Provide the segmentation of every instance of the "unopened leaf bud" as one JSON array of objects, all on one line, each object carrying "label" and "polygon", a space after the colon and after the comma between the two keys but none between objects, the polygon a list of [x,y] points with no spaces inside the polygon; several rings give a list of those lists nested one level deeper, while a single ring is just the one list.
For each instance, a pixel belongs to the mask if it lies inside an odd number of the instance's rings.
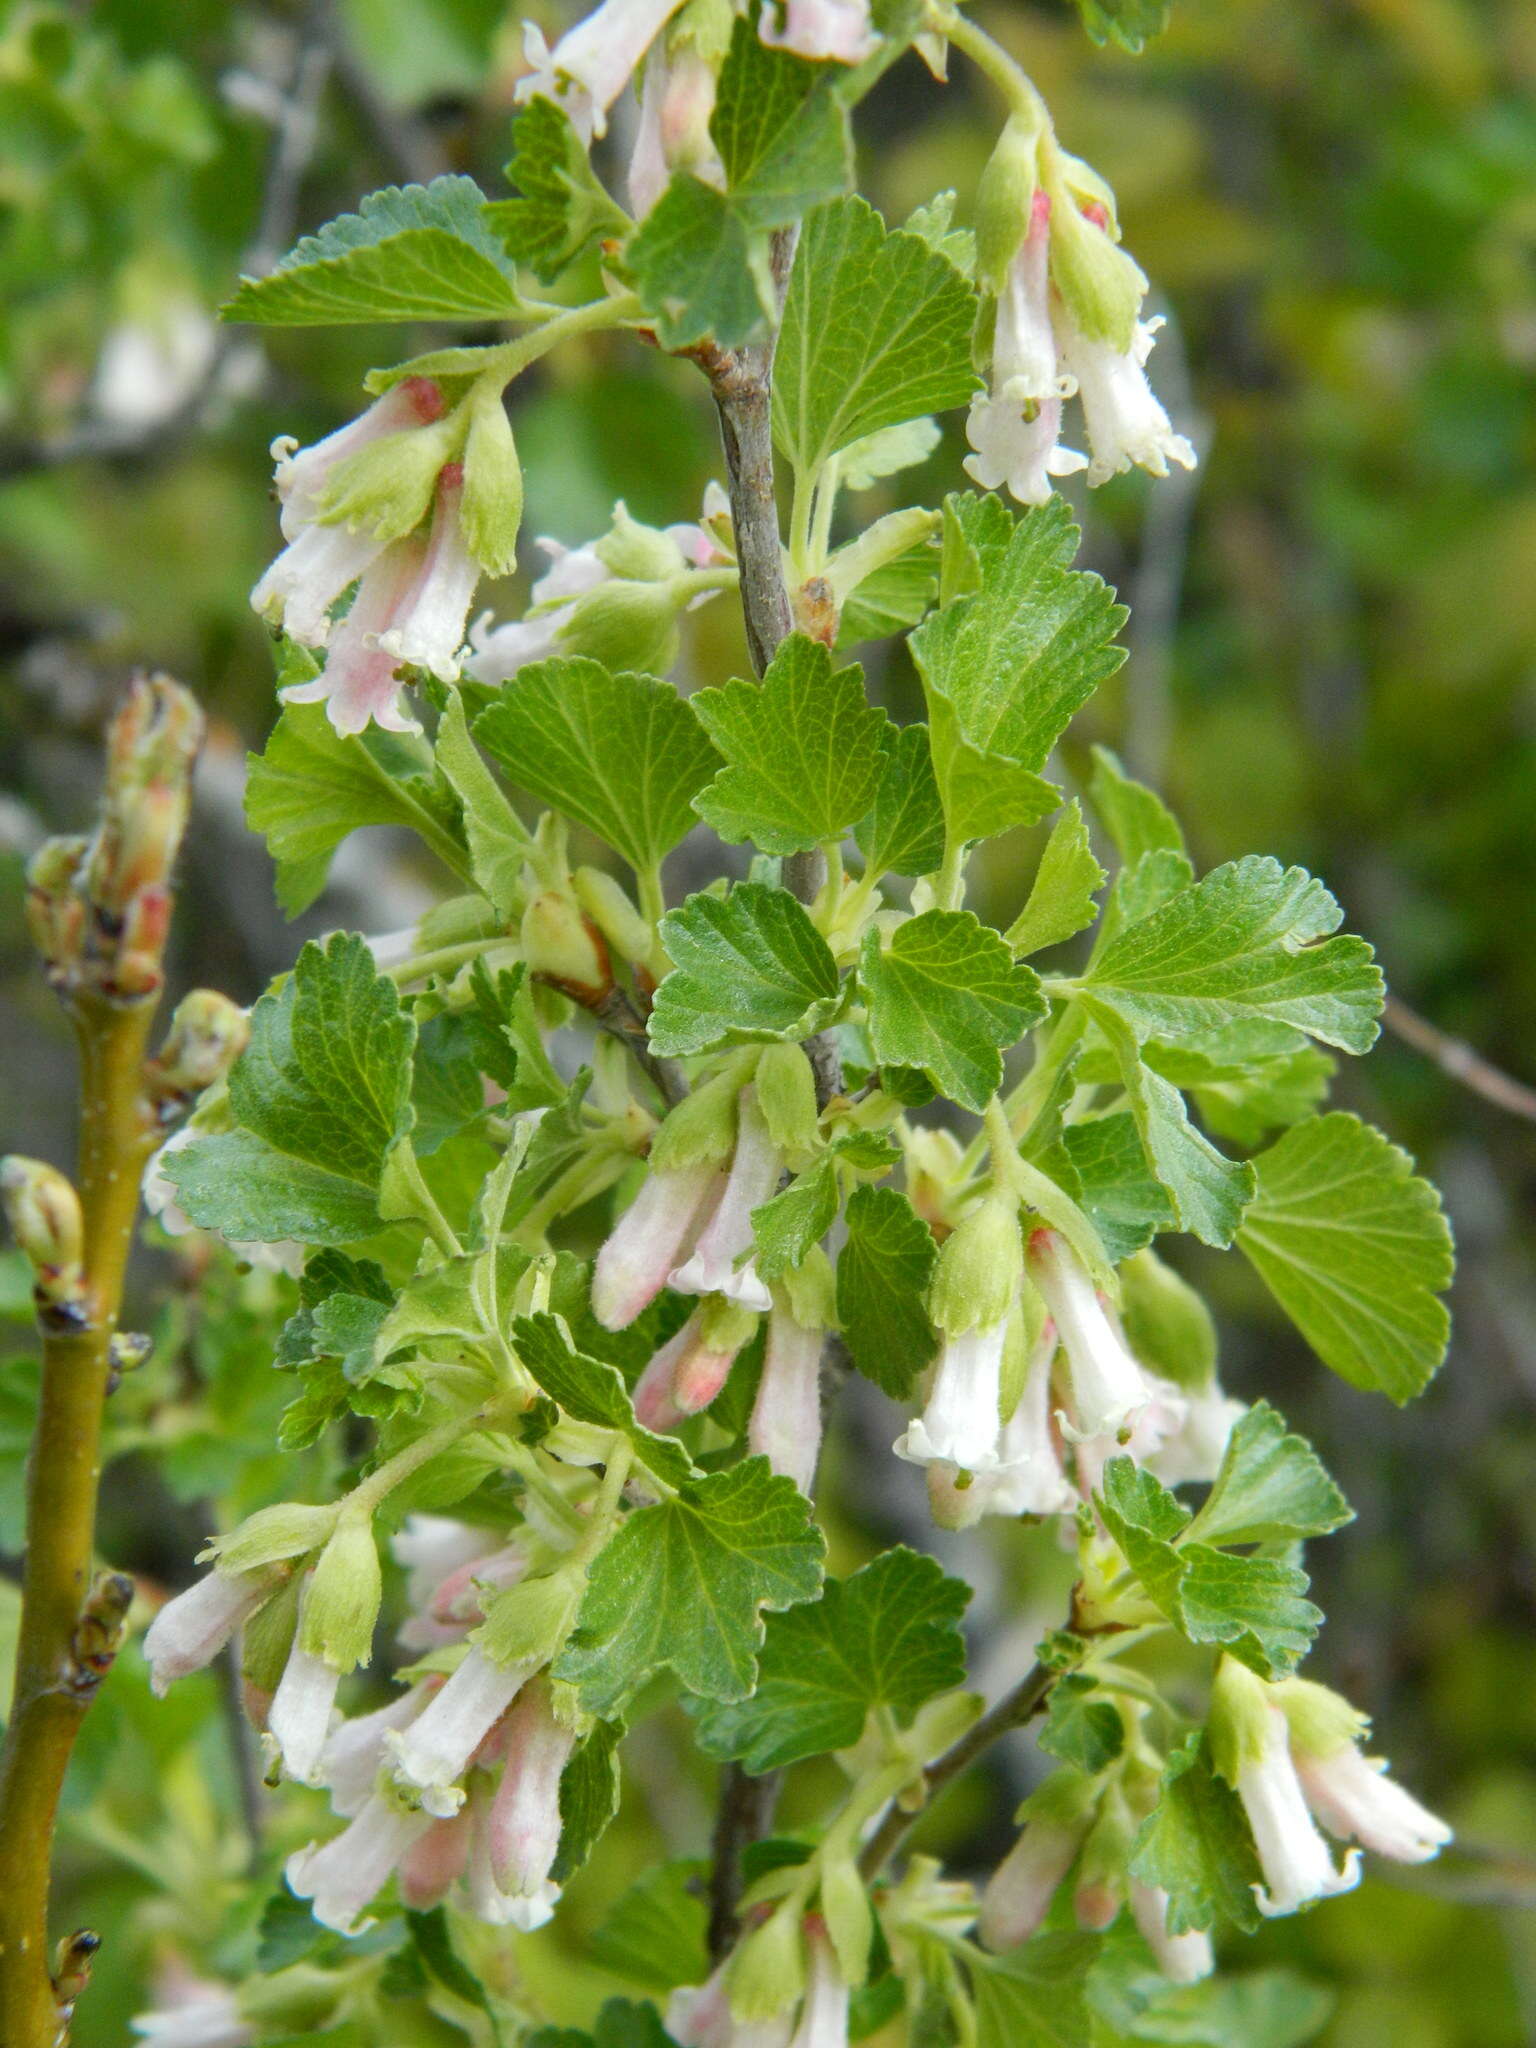
[{"label": "unopened leaf bud", "polygon": [[739,1942],[728,1970],[731,2013],[741,2022],[771,2020],[804,1995],[806,1970],[800,1905],[792,1898]]},{"label": "unopened leaf bud", "polygon": [[46,840],[33,856],[27,867],[26,915],[29,931],[41,958],[52,968],[65,970],[79,957],[87,908],[77,883],[88,845],[83,837],[57,837]]},{"label": "unopened leaf bud", "polygon": [[466,546],[488,576],[506,576],[514,570],[524,497],[523,476],[500,384],[493,379],[475,384],[468,401],[469,429],[463,456],[464,480],[459,512],[461,530]]},{"label": "unopened leaf bud", "polygon": [[530,973],[588,1008],[600,1003],[614,987],[611,966],[604,936],[568,889],[548,889],[530,900],[521,923],[521,943]]},{"label": "unopened leaf bud", "polygon": [[797,1170],[820,1148],[820,1137],[815,1081],[809,1060],[800,1045],[788,1041],[767,1045],[758,1063],[755,1078],[758,1106],[775,1146]]},{"label": "unopened leaf bud", "polygon": [[0,1161],[0,1197],[13,1238],[33,1269],[35,1298],[41,1310],[74,1314],[84,1301],[83,1222],[79,1198],[70,1180],[47,1163],[12,1154]]},{"label": "unopened leaf bud", "polygon": [[651,951],[654,939],[652,929],[616,878],[597,868],[584,866],[575,871],[572,881],[577,900],[615,951],[627,962],[643,962]]},{"label": "unopened leaf bud", "polygon": [[929,1295],[929,1313],[936,1326],[947,1336],[958,1336],[974,1328],[987,1329],[1005,1321],[1023,1273],[1024,1255],[1016,1201],[1002,1196],[987,1199],[960,1222],[941,1247]]},{"label": "unopened leaf bud", "polygon": [[342,1514],[316,1563],[303,1605],[298,1644],[309,1655],[322,1658],[334,1670],[347,1672],[370,1661],[374,1634],[382,1597],[382,1575],[371,1519],[353,1514]]},{"label": "unopened leaf bud", "polygon": [[136,677],[108,733],[107,781],[101,817],[86,854],[85,888],[92,905],[110,915],[124,918],[137,894],[167,881],[181,842],[189,807],[191,770],[204,730],[202,715],[192,695],[168,676]]},{"label": "unopened leaf bud", "polygon": [[130,1000],[151,995],[159,989],[163,980],[162,963],[171,922],[172,900],[169,888],[163,885],[144,886],[134,895],[122,917],[115,955],[105,973],[106,992],[117,999]]},{"label": "unopened leaf bud", "polygon": [[217,991],[201,989],[190,992],[176,1008],[164,1045],[148,1069],[147,1078],[152,1097],[166,1109],[183,1104],[224,1078],[248,1043],[250,1028],[247,1013],[237,1004]]},{"label": "unopened leaf bud", "polygon": [[[591,656],[611,669],[666,674],[677,657],[679,604],[666,582],[614,579],[599,585],[575,600],[569,621],[558,634],[561,652]],[[674,562],[672,575],[681,573]]]},{"label": "unopened leaf bud", "polygon": [[213,1539],[199,1556],[216,1558],[220,1570],[228,1575],[248,1572],[273,1563],[303,1557],[328,1542],[337,1521],[338,1507],[285,1502],[257,1510],[226,1537]]},{"label": "unopened leaf bud", "polygon": [[1039,181],[1039,149],[1043,125],[1039,112],[1017,112],[1009,118],[983,171],[976,197],[977,283],[994,296],[1000,295],[1006,286],[1008,272],[1029,228],[1034,193]]}]

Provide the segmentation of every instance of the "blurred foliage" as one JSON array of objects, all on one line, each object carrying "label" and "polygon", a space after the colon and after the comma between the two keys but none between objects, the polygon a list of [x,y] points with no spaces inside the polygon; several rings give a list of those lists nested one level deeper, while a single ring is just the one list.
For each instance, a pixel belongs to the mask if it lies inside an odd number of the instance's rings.
[{"label": "blurred foliage", "polygon": [[[1325,874],[1406,1001],[1513,1072],[1536,1076],[1536,833],[1536,13],[1526,0],[1183,0],[1140,58],[1090,42],[1069,0],[998,0],[978,10],[1034,72],[1065,140],[1105,171],[1171,324],[1152,368],[1179,425],[1208,444],[1192,488],[1120,479],[1086,508],[1089,557],[1133,604],[1130,664],[1074,747],[1107,738],[1183,809],[1203,864],[1268,849]],[[132,663],[171,667],[201,691],[215,724],[179,931],[179,973],[249,999],[288,955],[260,846],[239,834],[237,756],[271,724],[270,659],[245,596],[275,545],[264,450],[278,432],[310,439],[355,409],[362,371],[437,337],[221,332],[209,317],[264,235],[308,230],[376,185],[452,167],[496,186],[517,59],[516,13],[494,0],[343,0],[300,7],[224,0],[101,0],[88,10],[10,1],[0,22],[0,760],[0,1121],[10,1143],[62,1159],[69,1148],[70,1053],[24,950],[16,909],[19,862],[44,827],[82,819],[102,712]],[[1338,1994],[1327,2048],[1515,2048],[1536,2030],[1536,1492],[1536,1303],[1530,1267],[1536,1136],[1392,1044],[1346,1087],[1442,1180],[1463,1246],[1456,1344],[1440,1384],[1379,1441],[1368,1408],[1285,1339],[1252,1279],[1211,1262],[1233,1389],[1293,1366],[1287,1402],[1363,1514],[1328,1583],[1320,1669],[1378,1714],[1378,1743],[1463,1834],[1460,1854],[1266,1931],[1252,1961],[1295,1964]],[[265,1839],[248,1838],[242,1755],[211,1678],[156,1706],[130,1654],[79,1751],[66,1826],[60,1922],[113,1930],[76,2030],[81,2048],[119,2042],[164,1942],[235,1969],[220,1911],[247,1863],[260,1877],[244,1952],[282,1849],[306,1839],[309,1794],[266,1801]],[[138,1313],[158,1349],[116,1399],[103,1550],[150,1582],[184,1577],[199,1537],[278,1491],[271,1423],[284,1398],[267,1365],[285,1283],[221,1268],[199,1297],[186,1250],[143,1262]],[[531,533],[588,539],[621,494],[644,519],[688,517],[717,461],[704,385],[685,365],[604,340],[545,367],[516,397]],[[569,1961],[620,1888],[658,1859],[703,1848],[711,1787],[662,1719],[637,1747],[612,1852],[571,1887],[570,1915],[500,1960],[556,2018],[579,2019],[625,1983]],[[950,184],[964,214],[996,122],[968,76],[942,95],[908,59],[864,109],[864,177],[892,217]],[[0,1387],[0,1544],[13,1545],[28,1373],[25,1300],[0,1265],[0,1311],[13,1318]],[[1044,1615],[1060,1566],[1043,1536],[1009,1529],[946,1560]],[[919,1503],[866,1497],[849,1423],[831,1470],[837,1569],[855,1565]],[[388,847],[304,926],[399,923],[427,886]],[[974,1777],[924,1824],[963,1869],[1002,1848],[1007,1799]],[[1034,854],[1021,839],[995,850],[983,885],[1011,912]],[[1030,1630],[988,1640],[997,1592],[978,1601],[982,1673],[1016,1664]],[[692,622],[729,661],[737,629],[719,606]],[[884,687],[897,715],[910,715],[912,678],[893,654]],[[935,494],[957,479],[954,425],[927,472]],[[314,146],[284,104],[316,96]],[[886,509],[879,485],[850,501],[860,521]],[[614,120],[608,165],[622,167],[628,116]]]}]

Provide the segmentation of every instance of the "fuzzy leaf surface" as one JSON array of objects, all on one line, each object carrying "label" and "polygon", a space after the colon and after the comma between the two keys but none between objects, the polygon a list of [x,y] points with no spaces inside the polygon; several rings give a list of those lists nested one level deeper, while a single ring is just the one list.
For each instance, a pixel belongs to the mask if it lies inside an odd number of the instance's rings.
[{"label": "fuzzy leaf surface", "polygon": [[896,1399],[906,1398],[915,1379],[933,1357],[937,1342],[924,1301],[938,1251],[932,1235],[904,1194],[893,1188],[862,1186],[853,1192],[845,1209],[847,1236],[836,1267],[836,1307],[845,1342],[857,1368]]},{"label": "fuzzy leaf surface", "polygon": [[880,772],[872,809],[855,827],[855,837],[871,872],[918,876],[937,870],[944,853],[944,814],[935,777],[926,724],[916,722],[900,728],[888,727],[884,735]]},{"label": "fuzzy leaf surface", "polygon": [[512,1331],[517,1354],[539,1385],[572,1419],[623,1433],[634,1446],[637,1456],[658,1478],[673,1486],[682,1485],[693,1468],[688,1454],[674,1438],[656,1435],[637,1421],[622,1377],[614,1366],[582,1354],[571,1346],[557,1318],[548,1311],[515,1320]]},{"label": "fuzzy leaf surface", "polygon": [[1130,1870],[1144,1882],[1169,1892],[1168,1918],[1171,1933],[1214,1928],[1225,1920],[1244,1933],[1254,1933],[1263,1924],[1252,1889],[1263,1877],[1239,1798],[1214,1772],[1203,1732],[1198,1732],[1168,1758],[1157,1805],[1142,1826],[1133,1846]]},{"label": "fuzzy leaf surface", "polygon": [[884,946],[877,931],[866,936],[860,976],[868,1005],[870,1039],[880,1062],[922,1068],[940,1091],[979,1114],[1002,1081],[1002,1052],[1045,1016],[1048,1007],[1033,970],[1013,960],[1003,939],[969,912],[930,910],[900,925]]},{"label": "fuzzy leaf surface", "polygon": [[563,109],[542,95],[531,100],[513,122],[513,156],[504,169],[508,181],[521,196],[485,205],[484,218],[511,258],[526,263],[543,282],[551,282],[597,238],[628,233],[629,218],[607,194],[591,167],[588,152]]},{"label": "fuzzy leaf surface", "polygon": [[658,987],[650,1023],[650,1045],[663,1056],[685,1055],[728,1044],[806,1037],[828,1023],[842,999],[833,955],[804,908],[788,891],[760,883],[740,883],[724,898],[699,892],[661,921],[661,936],[676,966]]}]

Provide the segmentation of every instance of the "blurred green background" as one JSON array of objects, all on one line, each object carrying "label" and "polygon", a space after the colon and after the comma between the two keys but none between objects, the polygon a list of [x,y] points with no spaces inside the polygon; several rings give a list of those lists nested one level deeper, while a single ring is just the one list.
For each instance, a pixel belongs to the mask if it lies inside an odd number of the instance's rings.
[{"label": "blurred green background", "polygon": [[[1116,185],[1127,237],[1170,321],[1151,366],[1160,393],[1206,457],[1190,481],[1119,480],[1084,506],[1085,555],[1133,605],[1128,667],[1079,721],[1063,769],[1103,738],[1182,810],[1202,863],[1264,850],[1320,870],[1379,950],[1400,1001],[1516,1076],[1536,1077],[1536,11],[1527,0],[1175,0],[1171,28],[1139,59],[1092,46],[1067,0],[977,8],[1034,72],[1065,140]],[[277,432],[312,439],[357,408],[361,373],[439,339],[422,329],[254,333],[211,324],[232,280],[377,186],[459,168],[497,189],[517,68],[517,13],[495,0],[348,0],[300,7],[219,0],[102,0],[95,6],[0,5],[0,1129],[6,1147],[68,1159],[71,1053],[19,929],[20,866],[43,832],[84,824],[102,718],[134,664],[168,667],[199,690],[212,719],[176,937],[176,985],[209,982],[248,1002],[314,930],[402,924],[441,886],[409,846],[363,834],[296,933],[271,905],[269,863],[240,820],[241,755],[272,723],[271,659],[246,594],[277,544],[265,449]],[[1224,1375],[1239,1394],[1269,1393],[1318,1443],[1361,1518],[1313,1559],[1330,1621],[1312,1666],[1377,1715],[1378,1747],[1462,1832],[1457,1853],[1266,1932],[1252,1960],[1292,1962],[1337,1994],[1328,2048],[1511,2048],[1536,2038],[1536,1297],[1531,1268],[1536,1122],[1491,1105],[1394,1035],[1335,1097],[1385,1125],[1444,1186],[1462,1250],[1453,1353],[1437,1386],[1402,1417],[1332,1381],[1283,1328],[1246,1267],[1209,1257],[1197,1267],[1224,1321]],[[76,2033],[82,2048],[119,2042],[169,1941],[206,1967],[236,1961],[279,1854],[313,1831],[314,1795],[246,1799],[213,1678],[156,1707],[128,1655],[83,1742],[65,1833],[62,1927],[89,1920],[111,1937]],[[136,1319],[161,1335],[155,1363],[119,1398],[103,1547],[149,1579],[179,1584],[213,1519],[323,1480],[266,1449],[284,1391],[266,1368],[283,1283],[218,1266],[199,1301],[193,1259],[143,1261]],[[515,394],[531,534],[591,538],[617,496],[656,522],[689,517],[719,460],[704,386],[689,368],[622,341],[560,356]],[[710,1785],[665,1714],[635,1737],[623,1820],[559,1926],[485,1962],[523,1971],[557,2017],[581,2018],[611,1981],[572,1960],[609,1898],[656,1856],[703,1849]],[[863,184],[891,218],[952,185],[964,217],[999,115],[961,64],[947,93],[904,59],[861,112]],[[1045,1537],[1012,1531],[945,1541],[945,1562],[976,1579],[977,1671],[1000,1683],[1050,1621],[1063,1567]],[[834,1425],[830,1519],[840,1568],[900,1534],[924,1541],[920,1504],[897,1476],[874,1498],[858,1448],[886,1419],[854,1407]],[[1027,1750],[953,1795],[924,1836],[973,1871],[1005,1845],[997,1815],[1031,1780]],[[12,1352],[0,1372],[0,1550],[13,1553],[30,1379],[15,1267],[0,1267]],[[721,605],[696,619],[682,679],[741,669],[735,625]],[[1035,848],[1024,835],[991,851],[980,888],[999,915],[1022,898]],[[915,685],[900,649],[865,650],[893,711],[911,716]],[[920,478],[929,503],[961,481],[955,423]],[[621,176],[632,110],[623,109],[601,161]],[[849,525],[895,504],[878,489],[848,501]],[[228,1919],[253,1853],[263,1887]]]}]

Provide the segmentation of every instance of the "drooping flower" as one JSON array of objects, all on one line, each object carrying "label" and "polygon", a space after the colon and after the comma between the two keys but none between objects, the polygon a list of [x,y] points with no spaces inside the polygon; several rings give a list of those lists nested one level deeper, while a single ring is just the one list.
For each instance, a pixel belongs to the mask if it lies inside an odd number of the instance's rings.
[{"label": "drooping flower", "polygon": [[898,1456],[915,1463],[944,1463],[978,1475],[996,1471],[1000,1463],[1001,1422],[1000,1417],[1001,1365],[1007,1330],[1006,1320],[945,1339],[932,1387],[922,1415],[913,1419],[894,1447]]},{"label": "drooping flower", "polygon": [[700,1231],[690,1257],[668,1275],[668,1285],[681,1293],[716,1294],[756,1312],[766,1312],[772,1300],[755,1267],[752,1212],[773,1197],[784,1169],[784,1159],[772,1139],[758,1104],[754,1087],[742,1089],[738,1102],[737,1137],[727,1180],[714,1209]]},{"label": "drooping flower", "polygon": [[536,24],[524,22],[524,54],[530,70],[517,84],[514,97],[522,104],[536,96],[550,99],[564,110],[584,144],[605,133],[607,113],[682,0],[603,0],[603,4],[562,36],[552,51]]},{"label": "drooping flower", "polygon": [[672,1991],[666,2010],[666,2030],[681,2048],[789,2048],[793,2023],[792,2015],[787,2012],[767,2019],[744,2021],[735,2019],[731,2013],[726,1968],[723,1964],[702,1985],[682,1987]]},{"label": "drooping flower", "polygon": [[137,2015],[130,2022],[134,2033],[153,2048],[249,2048],[256,2040],[255,2028],[240,2012],[234,1991],[210,1983],[188,1982],[186,1998],[178,1997],[175,2003]]},{"label": "drooping flower", "polygon": [[940,1526],[958,1528],[974,1526],[983,1516],[1045,1516],[1072,1512],[1078,1504],[1078,1494],[1063,1469],[1060,1449],[1053,1431],[1050,1404],[1051,1367],[1056,1348],[1055,1324],[1046,1321],[1027,1363],[1021,1395],[999,1436],[997,1469],[976,1475],[967,1489],[956,1486],[957,1468],[929,1467],[929,1500]]},{"label": "drooping flower", "polygon": [[1012,260],[997,302],[989,389],[972,398],[966,434],[975,452],[964,461],[965,470],[986,489],[1007,488],[1019,503],[1044,504],[1051,494],[1051,479],[1086,468],[1087,457],[1059,445],[1063,400],[1075,389],[1073,378],[1061,368],[1052,320],[1049,269],[1050,197],[1038,187],[1032,197],[1029,229]]},{"label": "drooping flower", "polygon": [[1385,1759],[1367,1757],[1360,1746],[1369,1728],[1368,1720],[1327,1687],[1294,1678],[1275,1687],[1273,1694],[1286,1718],[1291,1753],[1308,1807],[1328,1833],[1395,1861],[1416,1863],[1432,1859],[1452,1838],[1452,1830],[1389,1776]]},{"label": "drooping flower", "polygon": [[632,1391],[636,1419],[653,1431],[673,1431],[691,1415],[709,1406],[721,1390],[737,1355],[752,1334],[756,1317],[734,1304],[711,1300],[653,1355]]},{"label": "drooping flower", "polygon": [[1129,1888],[1129,1902],[1136,1925],[1152,1950],[1162,1974],[1175,1984],[1193,1984],[1209,1976],[1215,1966],[1210,1935],[1201,1930],[1189,1930],[1175,1935],[1169,1931],[1168,1918],[1169,1895],[1162,1888],[1147,1885],[1132,1876]]},{"label": "drooping flower", "polygon": [[[1212,1482],[1219,1471],[1232,1430],[1247,1411],[1247,1404],[1225,1394],[1214,1379],[1205,1387],[1173,1390],[1183,1407],[1182,1419],[1152,1452],[1140,1460],[1163,1484],[1171,1488],[1187,1482]],[[1151,1380],[1156,1395],[1164,1398],[1165,1382]]]},{"label": "drooping flower", "polygon": [[321,1760],[330,1734],[341,1673],[336,1664],[304,1646],[302,1615],[313,1592],[314,1578],[312,1573],[300,1598],[300,1627],[293,1641],[267,1715],[267,1733],[289,1778],[309,1786],[322,1783]]},{"label": "drooping flower", "polygon": [[356,418],[312,446],[302,449],[293,437],[279,437],[270,448],[275,463],[274,480],[280,501],[282,532],[290,542],[324,513],[326,493],[339,466],[385,436],[436,423],[444,413],[443,390],[433,379],[414,377],[400,381]]},{"label": "drooping flower", "polygon": [[465,1797],[460,1781],[480,1745],[504,1713],[531,1672],[527,1665],[504,1667],[473,1647],[419,1716],[406,1729],[386,1731],[385,1740],[396,1782],[431,1815],[446,1817],[458,1811]]},{"label": "drooping flower", "polygon": [[1022,1807],[1023,1833],[989,1879],[982,1896],[978,1927],[982,1944],[994,1952],[1003,1952],[1022,1943],[1038,1930],[1057,1890],[1075,1861],[1092,1821],[1096,1795],[1090,1778],[1068,1766],[1053,1773]]},{"label": "drooping flower", "polygon": [[432,1826],[433,1816],[425,1810],[412,1809],[383,1792],[375,1792],[343,1831],[323,1844],[312,1843],[288,1858],[285,1868],[286,1882],[296,1897],[311,1899],[315,1919],[346,1936],[364,1931],[358,1919],[413,1846]]},{"label": "drooping flower", "polygon": [[320,1778],[330,1792],[333,1811],[345,1817],[355,1817],[373,1794],[379,1771],[387,1757],[386,1733],[405,1728],[423,1711],[441,1681],[434,1678],[422,1679],[373,1712],[344,1719],[330,1732],[320,1762]]},{"label": "drooping flower", "polygon": [[604,1242],[595,1262],[592,1285],[592,1309],[599,1322],[612,1331],[622,1329],[639,1316],[666,1284],[668,1274],[682,1256],[700,1220],[726,1185],[712,1162],[704,1161],[670,1170],[652,1165],[637,1195]]},{"label": "drooping flower", "polygon": [[1104,1436],[1123,1438],[1151,1397],[1145,1375],[1110,1321],[1089,1276],[1057,1231],[1041,1228],[1031,1234],[1028,1250],[1030,1271],[1055,1322],[1068,1367],[1072,1413],[1062,1424],[1074,1441]]},{"label": "drooping flower", "polygon": [[806,1990],[797,2027],[789,2048],[848,2048],[849,2032],[850,1988],[829,1938],[814,1920],[807,1927],[808,1972]]},{"label": "drooping flower", "polygon": [[691,39],[678,39],[676,30],[653,45],[645,63],[638,130],[627,176],[631,209],[638,219],[650,212],[676,170],[685,170],[707,184],[724,186],[724,169],[709,128],[716,98],[717,68]]},{"label": "drooping flower", "polygon": [[575,1730],[561,1723],[554,1713],[547,1682],[535,1680],[526,1685],[505,1720],[505,1765],[487,1817],[488,1848],[492,1874],[501,1893],[517,1897],[538,1897],[547,1888],[562,1834],[559,1795],[562,1774],[575,1746]]},{"label": "drooping flower", "polygon": [[790,1477],[803,1494],[810,1495],[820,1449],[822,1430],[820,1367],[825,1331],[800,1324],[787,1304],[775,1302],[770,1316],[762,1376],[749,1425],[748,1440],[750,1453],[766,1455],[774,1472]]},{"label": "drooping flower", "polygon": [[371,722],[390,732],[415,733],[420,727],[401,707],[403,684],[398,675],[399,657],[381,645],[381,636],[407,617],[411,595],[420,577],[424,552],[421,542],[414,537],[387,545],[366,570],[347,614],[331,635],[324,670],[311,680],[287,686],[280,694],[284,703],[323,702],[334,730],[344,735],[362,732]]},{"label": "drooping flower", "polygon": [[573,617],[577,598],[609,580],[610,572],[591,546],[570,550],[555,540],[540,538],[536,543],[551,559],[551,568],[532,585],[530,608],[523,619],[492,624],[490,612],[480,616],[469,629],[471,651],[465,671],[477,681],[496,684],[509,679],[524,666],[560,652],[561,636]]},{"label": "drooping flower", "polygon": [[871,56],[882,40],[873,28],[868,0],[763,0],[759,34],[764,45],[786,49],[809,59],[856,64]]},{"label": "drooping flower", "polygon": [[1083,335],[1063,309],[1058,314],[1062,362],[1074,380],[1084,415],[1091,454],[1086,477],[1092,487],[1132,467],[1141,467],[1157,477],[1167,477],[1170,461],[1191,470],[1198,460],[1190,440],[1174,432],[1166,410],[1153,394],[1144,368],[1164,318],[1137,321],[1130,346],[1122,352],[1110,343]]},{"label": "drooping flower", "polygon": [[471,1816],[467,1808],[452,1816],[438,1819],[408,1848],[397,1867],[401,1902],[411,1911],[426,1911],[442,1902],[454,1885],[464,1879],[471,1847]]},{"label": "drooping flower", "polygon": [[560,1888],[547,1878],[526,1892],[504,1890],[498,1880],[493,1862],[492,1803],[488,1779],[478,1771],[473,1778],[468,1813],[470,1844],[463,1885],[467,1909],[491,1926],[514,1926],[527,1933],[549,1922],[560,1895]]},{"label": "drooping flower", "polygon": [[263,1569],[227,1574],[216,1567],[161,1607],[146,1632],[142,1648],[150,1669],[151,1687],[157,1696],[163,1696],[172,1682],[206,1666],[271,1596],[280,1582],[279,1576]]}]

